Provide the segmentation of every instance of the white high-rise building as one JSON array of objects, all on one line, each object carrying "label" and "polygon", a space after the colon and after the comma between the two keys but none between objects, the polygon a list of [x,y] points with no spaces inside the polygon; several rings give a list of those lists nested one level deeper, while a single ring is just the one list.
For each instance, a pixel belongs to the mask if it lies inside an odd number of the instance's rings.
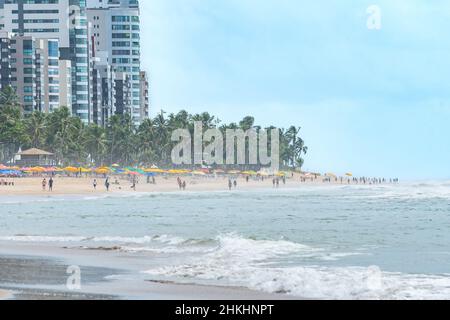
[{"label": "white high-rise building", "polygon": [[0,0],[4,2],[0,22],[3,30],[20,35],[33,37],[37,39],[56,39],[59,43],[59,60],[71,60],[71,78],[72,91],[70,95],[72,102],[72,110],[73,114],[79,116],[83,122],[88,123],[92,122],[92,112],[89,101],[89,67],[88,44],[88,25],[86,17],[86,0]]},{"label": "white high-rise building", "polygon": [[0,38],[2,62],[0,66],[0,79],[1,87],[11,86],[15,91],[23,108],[24,114],[29,114],[35,111],[51,112],[63,105],[71,108],[71,103],[70,95],[71,87],[71,80],[70,76],[71,62],[67,60],[59,60],[59,43],[58,39],[37,39],[33,36],[15,35],[4,31],[0,31]]},{"label": "white high-rise building", "polygon": [[140,21],[139,2],[136,0],[88,0],[87,7],[87,15],[91,30],[93,45],[97,51],[108,52],[110,62],[112,65],[116,74],[122,74],[126,75],[130,82],[130,100],[131,104],[130,108],[117,108],[116,112],[130,112],[133,118],[134,123],[138,124],[142,122],[140,83]]}]

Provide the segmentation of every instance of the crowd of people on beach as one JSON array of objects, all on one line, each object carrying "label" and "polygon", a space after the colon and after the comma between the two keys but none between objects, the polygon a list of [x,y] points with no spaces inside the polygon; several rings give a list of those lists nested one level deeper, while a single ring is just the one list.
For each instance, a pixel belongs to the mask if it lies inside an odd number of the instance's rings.
[{"label": "crowd of people on beach", "polygon": [[[267,180],[271,180],[273,188],[278,188],[282,185],[286,185],[288,180],[293,182],[310,183],[319,183],[365,185],[398,184],[400,179],[396,178],[385,179],[387,178],[375,178],[361,177],[357,178],[351,176],[339,177],[329,174],[325,175],[313,174],[295,176],[293,174],[289,176],[265,176],[259,175],[255,176],[245,175],[223,175],[222,179],[226,179],[228,190],[238,189],[238,179],[243,179],[247,184],[251,181],[263,182]],[[52,192],[55,184],[54,179],[56,176],[52,174],[43,177],[41,181],[42,191],[47,191]],[[118,190],[122,190],[119,179],[123,182],[123,178],[115,177],[114,183],[109,176],[103,175],[105,191],[109,192],[111,189],[111,185],[116,185]],[[135,175],[131,175],[126,178],[131,190],[136,191],[139,183],[139,176]],[[182,176],[178,176],[176,180],[179,190],[186,191],[188,183]],[[206,175],[203,177],[196,177],[189,183],[196,184],[202,180],[219,179],[218,175]],[[0,178],[0,186],[15,186],[14,180]],[[94,177],[92,181],[93,191],[97,191],[101,177]],[[156,180],[154,176],[147,176],[147,184],[152,184],[156,185]],[[165,180],[169,177],[163,177]]]}]

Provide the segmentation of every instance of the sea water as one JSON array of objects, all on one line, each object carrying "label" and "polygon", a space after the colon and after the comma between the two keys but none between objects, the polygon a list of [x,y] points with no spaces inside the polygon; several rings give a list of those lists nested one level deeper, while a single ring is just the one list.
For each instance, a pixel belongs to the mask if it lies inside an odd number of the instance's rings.
[{"label": "sea water", "polygon": [[140,271],[145,279],[227,286],[240,286],[272,293],[282,293],[305,298],[348,299],[450,299],[450,182],[428,182],[393,185],[361,186],[303,186],[296,188],[264,189],[211,192],[158,193],[125,195],[30,197],[0,197],[0,241],[49,243],[59,246],[78,244],[86,248],[111,248],[129,254],[137,253],[154,261],[151,268]]}]

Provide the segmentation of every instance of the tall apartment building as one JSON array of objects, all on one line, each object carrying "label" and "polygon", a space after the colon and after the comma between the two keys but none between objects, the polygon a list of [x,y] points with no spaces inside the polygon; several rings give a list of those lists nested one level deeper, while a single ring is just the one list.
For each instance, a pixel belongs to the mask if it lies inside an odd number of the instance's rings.
[{"label": "tall apartment building", "polygon": [[[2,87],[13,86],[26,114],[32,113],[34,111],[51,112],[62,105],[71,106],[70,94],[71,88],[71,78],[63,73],[71,71],[71,65],[70,61],[59,61],[59,43],[58,39],[37,39],[33,36],[15,35],[5,32],[0,32],[0,42],[2,45],[2,56],[5,55],[5,63],[1,65],[2,83]],[[5,72],[9,72],[9,77],[6,77]]]},{"label": "tall apartment building", "polygon": [[12,34],[4,31],[0,31],[0,90],[10,85],[11,83],[11,40]]},{"label": "tall apartment building", "polygon": [[95,56],[93,56],[91,60],[92,64],[92,105],[94,117],[94,123],[104,127],[106,126],[110,117],[116,113],[116,92],[115,83],[116,75],[112,66],[108,61],[108,56],[107,52],[97,52]]},{"label": "tall apartment building", "polygon": [[[134,123],[138,124],[142,122],[140,82],[140,33],[139,2],[135,0],[88,0],[87,18],[91,26],[93,39],[96,50],[109,53],[110,61],[116,74],[125,74],[116,83],[121,85],[130,80],[130,95],[129,100],[132,105],[128,108],[125,101],[116,108],[116,113],[126,112],[130,112],[133,118]],[[118,92],[122,89],[118,87]]]},{"label": "tall apartment building", "polygon": [[141,70],[140,75],[140,102],[141,106],[140,109],[141,115],[141,119],[145,119],[149,118],[149,104],[150,106],[149,99],[149,82],[147,72]]},{"label": "tall apartment building", "polygon": [[59,42],[59,60],[71,60],[71,75],[72,89],[70,94],[73,114],[79,116],[83,122],[88,123],[92,121],[92,113],[89,102],[89,68],[88,45],[88,25],[86,15],[86,0],[4,0],[2,19],[3,30],[25,36],[31,36],[37,39],[57,39]]}]

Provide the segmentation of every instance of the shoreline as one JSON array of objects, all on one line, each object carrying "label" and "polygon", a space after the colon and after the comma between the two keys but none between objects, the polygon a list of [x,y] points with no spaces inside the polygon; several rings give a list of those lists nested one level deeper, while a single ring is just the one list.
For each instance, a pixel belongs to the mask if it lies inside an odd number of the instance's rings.
[{"label": "shoreline", "polygon": [[[14,186],[0,186],[0,196],[58,196],[65,195],[82,196],[93,195],[97,196],[114,195],[125,195],[145,193],[195,192],[226,191],[230,191],[228,187],[228,177],[209,178],[185,177],[181,179],[187,182],[186,190],[179,189],[176,177],[161,177],[156,180],[156,184],[148,184],[143,181],[136,186],[136,190],[132,190],[130,181],[123,179],[117,180],[118,184],[112,183],[108,192],[103,184],[104,179],[96,179],[98,184],[95,190],[93,186],[93,182],[95,178],[87,177],[76,178],[66,177],[54,177],[54,187],[53,191],[43,190],[41,184],[43,177],[5,179],[9,181],[14,181]],[[320,179],[303,182],[296,177],[285,180],[286,184],[280,182],[279,189],[287,189],[298,188],[306,186],[330,187],[345,186],[372,186],[368,184],[343,183],[333,181],[331,182],[324,182]],[[267,189],[278,189],[274,186],[271,177],[263,181],[250,179],[247,183],[245,178],[240,177],[232,180],[237,180],[237,188],[233,187],[231,191]],[[379,186],[396,184],[385,183]],[[113,177],[110,181],[116,181]]]},{"label": "shoreline", "polygon": [[0,301],[5,300],[11,299],[13,297],[13,293],[10,291],[8,291],[0,289]]},{"label": "shoreline", "polygon": [[[139,254],[134,254],[96,250],[84,250],[77,248],[63,248],[46,244],[26,243],[17,243],[1,240],[0,259],[0,299],[27,300],[50,300],[54,299],[77,300],[119,300],[123,299],[146,300],[298,300],[299,298],[282,294],[272,294],[248,289],[243,287],[206,285],[187,283],[179,283],[148,278],[141,273],[146,263]],[[79,264],[81,271],[81,290],[70,291],[66,287],[66,278],[71,275],[66,273],[66,267]]]}]

